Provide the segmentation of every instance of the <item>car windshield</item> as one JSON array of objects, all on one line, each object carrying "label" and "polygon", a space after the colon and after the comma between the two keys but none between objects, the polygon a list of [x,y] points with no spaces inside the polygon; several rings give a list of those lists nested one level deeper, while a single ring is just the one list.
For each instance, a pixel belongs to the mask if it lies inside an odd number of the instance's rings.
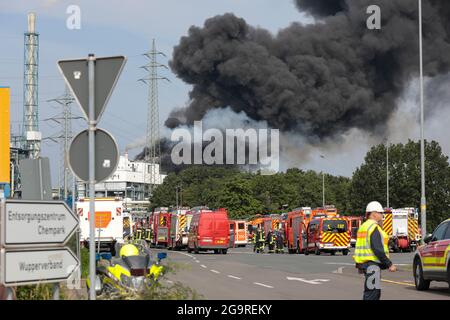
[{"label": "car windshield", "polygon": [[323,220],[323,225],[322,230],[325,232],[335,232],[339,233],[346,232],[347,230],[347,223],[343,220],[325,220],[324,222]]}]

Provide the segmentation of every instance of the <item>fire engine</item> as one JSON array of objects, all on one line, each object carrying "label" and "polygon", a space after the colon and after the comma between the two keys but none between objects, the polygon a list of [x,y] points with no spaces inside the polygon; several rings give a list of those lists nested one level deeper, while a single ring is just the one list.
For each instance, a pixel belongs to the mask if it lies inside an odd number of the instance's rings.
[{"label": "fire engine", "polygon": [[189,213],[189,208],[182,208],[178,209],[171,213],[170,224],[170,237],[168,247],[168,249],[181,250],[179,249],[187,248],[188,240],[188,233],[192,217],[192,213]]},{"label": "fire engine", "polygon": [[305,255],[308,255],[311,250],[317,255],[319,255],[323,252],[327,252],[333,255],[338,251],[342,251],[343,255],[348,255],[350,247],[350,232],[348,226],[349,224],[347,219],[343,218],[334,218],[322,217],[320,218],[316,218],[310,221],[307,228],[307,245],[305,249]]},{"label": "fire engine", "polygon": [[311,210],[311,213],[308,218],[308,222],[315,218],[319,218],[328,217],[328,218],[339,217],[337,209],[334,205],[327,205],[329,206],[314,208],[316,209]]},{"label": "fire engine", "polygon": [[287,243],[288,253],[300,253],[304,252],[306,245],[306,229],[307,229],[305,212],[302,208],[298,208],[287,214],[285,226],[285,232]]},{"label": "fire engine", "polygon": [[248,243],[248,223],[244,220],[230,220],[230,229],[234,230],[234,244],[231,244],[237,247],[245,247]]},{"label": "fire engine", "polygon": [[150,227],[152,231],[152,237],[150,245],[155,246],[160,246],[167,247],[169,242],[169,235],[171,218],[171,214],[167,207],[159,207],[161,208],[156,208],[150,216]]},{"label": "fire engine", "polygon": [[387,208],[384,215],[383,222],[383,229],[389,236],[389,247],[393,252],[404,251],[414,251],[421,239],[418,222],[418,210],[414,208],[391,209]]},{"label": "fire engine", "polygon": [[349,227],[351,234],[351,245],[354,247],[356,243],[357,237],[357,232],[359,228],[363,222],[363,217],[359,216],[346,216],[349,222]]},{"label": "fire engine", "polygon": [[[95,225],[96,231],[95,235],[96,249],[98,244],[100,244],[100,250],[104,251],[108,251],[115,255],[115,244],[124,242],[124,235],[128,235],[130,231],[130,223],[131,219],[128,214],[128,219],[124,219],[122,200],[119,198],[95,198]],[[89,198],[80,198],[76,203],[76,208],[80,221],[81,234],[80,239],[87,248],[90,240],[90,225],[89,221],[90,217],[89,207],[90,205]]]}]

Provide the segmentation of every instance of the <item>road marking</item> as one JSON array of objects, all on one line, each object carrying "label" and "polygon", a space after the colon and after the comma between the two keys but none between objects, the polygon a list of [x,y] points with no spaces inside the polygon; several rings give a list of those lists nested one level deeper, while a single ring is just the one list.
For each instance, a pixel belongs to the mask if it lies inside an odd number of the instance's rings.
[{"label": "road marking", "polygon": [[196,259],[193,255],[186,253],[177,251],[173,251],[173,252],[181,254],[187,256],[191,258]]},{"label": "road marking", "polygon": [[285,277],[288,279],[286,280],[295,281],[305,282],[305,283],[318,285],[324,283],[322,282],[327,282],[331,280],[327,279],[321,279],[307,280],[302,278],[290,277]]},{"label": "road marking", "polygon": [[241,278],[231,275],[228,275],[229,278],[232,278],[237,280],[241,280]]},{"label": "road marking", "polygon": [[382,279],[380,280],[383,282],[384,282],[396,284],[402,285],[415,287],[415,285],[413,284],[408,283],[404,282],[399,282],[390,280]]},{"label": "road marking", "polygon": [[257,282],[254,282],[255,285],[257,285],[269,288],[273,288],[273,287],[268,285]]},{"label": "road marking", "polygon": [[167,283],[173,284],[173,281],[169,280],[166,280]]},{"label": "road marking", "polygon": [[208,268],[206,266],[202,264],[201,267],[204,268]]},{"label": "road marking", "polygon": [[343,272],[343,268],[345,267],[339,267],[337,270],[333,271],[333,273],[340,274],[344,273]]},{"label": "road marking", "polygon": [[218,274],[220,274],[220,272],[212,269],[213,270],[209,270],[212,272]]},{"label": "road marking", "polygon": [[199,260],[195,260],[196,263],[200,263],[200,261]]}]

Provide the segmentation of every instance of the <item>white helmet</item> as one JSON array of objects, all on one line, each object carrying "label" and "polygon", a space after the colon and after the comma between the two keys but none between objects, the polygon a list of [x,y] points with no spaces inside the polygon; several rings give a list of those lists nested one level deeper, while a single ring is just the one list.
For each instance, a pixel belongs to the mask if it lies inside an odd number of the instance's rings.
[{"label": "white helmet", "polygon": [[384,210],[381,204],[377,201],[373,201],[369,203],[366,208],[366,213],[376,212],[380,213],[384,213]]}]

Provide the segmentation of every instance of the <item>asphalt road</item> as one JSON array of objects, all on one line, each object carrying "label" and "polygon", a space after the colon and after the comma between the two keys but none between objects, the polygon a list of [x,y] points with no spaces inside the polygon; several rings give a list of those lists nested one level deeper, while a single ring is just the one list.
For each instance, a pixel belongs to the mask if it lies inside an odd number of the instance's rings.
[{"label": "asphalt road", "polygon": [[[362,300],[363,282],[364,277],[356,271],[352,258],[352,253],[347,256],[323,254],[319,256],[314,255],[280,254],[256,254],[248,247],[244,248],[229,249],[228,254],[215,255],[211,252],[195,254],[189,254],[184,251],[168,251],[168,260],[182,267],[177,273],[168,275],[169,283],[178,281],[194,289],[206,299],[234,300],[251,299],[257,300],[318,299]],[[413,253],[391,254],[391,258],[398,268],[399,272],[391,273],[387,271],[382,271],[382,300],[398,299],[413,300],[450,300],[450,295],[447,283],[433,282],[429,291],[421,292],[415,290],[411,264]]]}]

